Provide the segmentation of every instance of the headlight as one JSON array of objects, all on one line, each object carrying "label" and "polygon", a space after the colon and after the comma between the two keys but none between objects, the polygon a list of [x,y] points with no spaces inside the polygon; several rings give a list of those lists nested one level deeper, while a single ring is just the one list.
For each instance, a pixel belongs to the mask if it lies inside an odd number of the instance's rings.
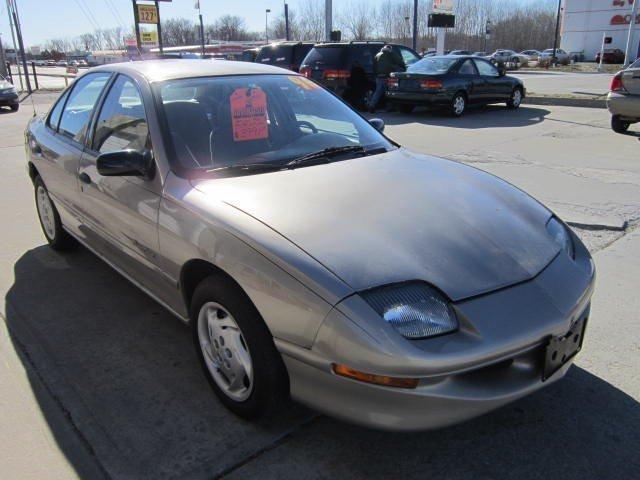
[{"label": "headlight", "polygon": [[574,257],[574,247],[573,242],[569,233],[564,225],[553,216],[548,222],[546,227],[547,231],[556,243],[573,259]]},{"label": "headlight", "polygon": [[457,330],[458,326],[456,315],[447,299],[432,287],[424,283],[415,282],[382,287],[367,291],[361,294],[365,301],[405,338],[416,339],[430,337],[439,335]]}]

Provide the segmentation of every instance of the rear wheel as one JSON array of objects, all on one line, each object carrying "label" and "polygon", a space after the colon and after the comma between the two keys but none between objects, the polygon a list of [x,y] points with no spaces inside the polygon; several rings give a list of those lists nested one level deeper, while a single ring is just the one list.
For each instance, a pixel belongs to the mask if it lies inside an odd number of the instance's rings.
[{"label": "rear wheel", "polygon": [[457,92],[454,96],[451,103],[450,112],[452,116],[457,117],[462,116],[466,109],[467,101],[466,95],[462,92]]},{"label": "rear wheel", "polygon": [[70,249],[76,246],[76,241],[63,228],[58,212],[49,195],[45,185],[40,176],[36,176],[34,181],[36,206],[42,230],[51,248],[55,250],[61,251]]},{"label": "rear wheel", "polygon": [[515,109],[519,108],[522,102],[523,94],[522,96],[522,91],[519,87],[515,87],[510,97],[510,98],[507,102],[507,106],[511,109]]},{"label": "rear wheel", "polygon": [[613,131],[617,133],[622,133],[620,134],[627,132],[628,129],[630,125],[630,122],[624,121],[618,116],[614,115],[611,120],[611,126]]},{"label": "rear wheel", "polygon": [[400,112],[403,113],[408,114],[412,112],[414,110],[415,106],[410,104],[399,104],[397,107]]},{"label": "rear wheel", "polygon": [[15,112],[19,110],[19,104],[14,104],[10,106],[10,109]]},{"label": "rear wheel", "polygon": [[195,290],[190,310],[194,341],[202,367],[212,388],[220,400],[229,410],[242,417],[250,419],[257,418],[269,412],[278,410],[288,400],[289,386],[286,368],[269,331],[256,308],[243,291],[222,276],[214,275],[202,281]]}]

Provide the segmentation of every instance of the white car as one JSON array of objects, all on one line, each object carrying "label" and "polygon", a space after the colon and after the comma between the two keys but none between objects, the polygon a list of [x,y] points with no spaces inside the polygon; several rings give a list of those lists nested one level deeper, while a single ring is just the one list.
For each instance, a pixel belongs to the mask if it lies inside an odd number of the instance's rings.
[{"label": "white car", "polygon": [[[555,55],[558,63],[563,64],[568,64],[570,61],[570,56],[567,52],[562,49],[558,48]],[[549,60],[553,58],[554,50],[552,47],[551,49],[547,49],[542,52],[539,57],[539,61],[545,60]]]},{"label": "white car", "polygon": [[526,50],[521,52],[520,51],[520,55],[523,55],[528,57],[530,61],[538,61],[539,58],[541,54],[541,52],[537,50]]},{"label": "white car", "polygon": [[493,63],[496,64],[512,63],[517,64],[520,66],[526,66],[529,61],[529,57],[525,55],[520,54],[512,50],[499,49],[487,58],[489,60]]}]

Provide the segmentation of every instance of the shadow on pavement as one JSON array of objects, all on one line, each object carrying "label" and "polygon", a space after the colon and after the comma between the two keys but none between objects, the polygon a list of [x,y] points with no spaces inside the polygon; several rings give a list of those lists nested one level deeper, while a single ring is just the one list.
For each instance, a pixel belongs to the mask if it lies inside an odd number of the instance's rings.
[{"label": "shadow on pavement", "polygon": [[37,398],[60,447],[82,477],[82,465],[77,459],[83,454],[94,454],[98,462],[111,478],[212,478],[276,442],[298,425],[309,420],[314,414],[300,406],[294,406],[278,417],[255,424],[243,421],[226,410],[218,401],[206,381],[196,357],[189,328],[84,248],[62,255],[43,245],[25,253],[14,265],[15,281],[6,297],[6,319],[13,344],[31,364],[42,382],[63,408],[88,447],[87,452],[65,451],[66,443],[49,419],[42,399]]},{"label": "shadow on pavement", "polygon": [[374,114],[367,114],[367,118],[382,118],[386,124],[391,126],[412,123],[466,129],[479,129],[505,127],[524,127],[533,125],[544,121],[546,116],[550,114],[549,110],[542,108],[523,106],[516,110],[510,110],[503,106],[488,106],[471,108],[460,118],[449,117],[445,112],[420,108],[409,114],[404,114],[397,112],[378,112]]},{"label": "shadow on pavement", "polygon": [[[413,434],[386,433],[364,429],[314,414],[296,405],[280,416],[255,424],[244,422],[226,411],[215,398],[199,369],[188,328],[83,248],[63,256],[44,246],[26,252],[15,264],[15,282],[6,296],[7,323],[14,343],[64,409],[88,448],[111,478],[212,478],[229,471],[229,478],[298,479],[444,478],[449,479],[487,478],[588,480],[610,478],[640,478],[640,410],[638,402],[611,384],[575,366],[564,380],[516,403],[472,421],[443,430]],[[56,440],[72,464],[79,453],[66,450],[62,437]]]}]

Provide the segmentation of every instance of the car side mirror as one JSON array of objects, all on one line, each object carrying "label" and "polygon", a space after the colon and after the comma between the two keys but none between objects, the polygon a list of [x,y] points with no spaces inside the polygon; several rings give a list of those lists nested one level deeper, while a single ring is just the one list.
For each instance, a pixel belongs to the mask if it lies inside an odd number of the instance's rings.
[{"label": "car side mirror", "polygon": [[101,154],[97,159],[96,164],[98,173],[103,176],[134,176],[152,178],[154,173],[154,165],[152,152],[149,149],[142,152],[134,150],[124,150],[111,152]]},{"label": "car side mirror", "polygon": [[378,131],[382,133],[385,129],[385,125],[384,120],[383,120],[379,118],[373,118],[369,120],[369,123]]},{"label": "car side mirror", "polygon": [[498,72],[500,77],[504,77],[506,75],[506,71],[505,67],[499,67]]}]

